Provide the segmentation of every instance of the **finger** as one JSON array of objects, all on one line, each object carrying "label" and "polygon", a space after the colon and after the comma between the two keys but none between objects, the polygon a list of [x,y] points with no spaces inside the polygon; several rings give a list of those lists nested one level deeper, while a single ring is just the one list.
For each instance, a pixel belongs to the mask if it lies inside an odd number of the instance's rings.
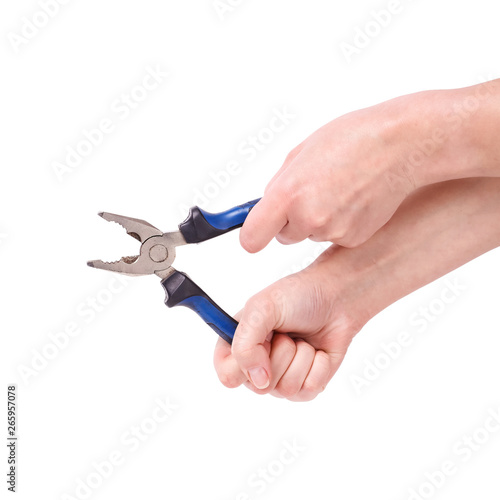
[{"label": "finger", "polygon": [[315,348],[308,343],[302,340],[296,340],[296,353],[290,365],[276,385],[273,395],[279,394],[281,397],[292,398],[298,394],[302,387],[314,363],[316,351]]},{"label": "finger", "polygon": [[302,241],[306,239],[310,236],[309,230],[301,228],[297,224],[288,222],[284,228],[276,236],[276,238],[281,244],[286,245],[297,243]]},{"label": "finger", "polygon": [[274,390],[277,384],[292,362],[295,356],[296,350],[296,343],[287,334],[275,334],[271,346],[270,358],[271,362],[271,372],[272,374],[269,385],[266,389],[262,390],[255,388],[255,392],[259,394],[267,394]]},{"label": "finger", "polygon": [[[270,332],[266,338],[265,343],[264,341],[264,346],[268,355],[270,355],[271,349],[271,344],[274,334],[274,332]],[[235,320],[239,323],[241,319],[243,312],[243,310],[241,310],[238,312],[233,316]]]},{"label": "finger", "polygon": [[287,215],[285,209],[285,202],[281,197],[270,192],[263,197],[253,208],[246,219],[240,231],[240,242],[243,248],[250,253],[254,253],[263,249],[280,231],[287,224]]},{"label": "finger", "polygon": [[219,337],[215,348],[213,362],[214,360],[214,366],[219,379],[223,385],[229,388],[234,388],[239,386],[247,380],[246,375],[241,370],[237,362],[231,353],[231,346],[226,341]]},{"label": "finger", "polygon": [[305,402],[313,399],[324,390],[329,381],[333,375],[334,371],[331,365],[331,361],[329,356],[326,352],[319,350],[315,354],[313,363],[309,372],[299,392],[295,396],[288,398],[292,401]]},{"label": "finger", "polygon": [[[267,393],[263,392],[255,387],[251,382],[247,380],[247,381],[243,383],[244,386],[251,391],[258,395],[266,394]],[[275,396],[278,397],[280,396]]]},{"label": "finger", "polygon": [[277,384],[284,374],[286,373],[296,354],[297,347],[295,341],[285,334],[275,333],[271,346],[271,351],[270,355],[271,359],[271,366],[272,376],[268,390],[274,390]]},{"label": "finger", "polygon": [[278,323],[280,314],[277,305],[268,292],[263,292],[249,299],[244,309],[234,336],[232,347],[232,353],[242,370],[258,389],[266,389],[269,385],[272,373],[270,356],[266,344]]}]

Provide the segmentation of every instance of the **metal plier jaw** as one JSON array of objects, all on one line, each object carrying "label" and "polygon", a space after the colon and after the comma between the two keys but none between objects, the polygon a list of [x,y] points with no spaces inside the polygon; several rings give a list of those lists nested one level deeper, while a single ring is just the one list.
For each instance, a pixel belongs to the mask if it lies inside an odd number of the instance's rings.
[{"label": "metal plier jaw", "polygon": [[97,214],[109,222],[115,222],[121,225],[129,235],[141,242],[140,255],[124,257],[115,262],[105,262],[101,260],[94,260],[86,263],[91,267],[107,270],[133,276],[156,274],[162,278],[166,278],[171,272],[171,265],[175,259],[175,247],[188,243],[180,231],[165,233],[143,220],[105,212]]},{"label": "metal plier jaw", "polygon": [[155,274],[161,278],[166,294],[165,304],[169,307],[183,305],[193,310],[227,342],[231,343],[238,323],[222,309],[185,274],[174,269],[172,265],[175,259],[175,250],[177,246],[205,241],[226,233],[242,226],[249,212],[258,203],[258,199],[217,214],[208,213],[198,207],[192,207],[186,220],[179,225],[179,230],[165,233],[143,220],[105,212],[98,213],[106,220],[120,224],[128,234],[141,242],[139,255],[122,258],[115,262],[105,262],[101,260],[88,261],[88,266],[133,276]]}]

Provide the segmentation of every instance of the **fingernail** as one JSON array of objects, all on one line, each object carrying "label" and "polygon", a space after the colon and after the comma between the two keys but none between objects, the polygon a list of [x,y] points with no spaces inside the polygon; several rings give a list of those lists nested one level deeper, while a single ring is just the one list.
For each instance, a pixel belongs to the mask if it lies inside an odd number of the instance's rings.
[{"label": "fingernail", "polygon": [[269,386],[270,380],[269,382],[269,377],[265,369],[261,367],[256,367],[249,370],[249,376],[251,380],[255,387],[259,389],[265,389]]}]

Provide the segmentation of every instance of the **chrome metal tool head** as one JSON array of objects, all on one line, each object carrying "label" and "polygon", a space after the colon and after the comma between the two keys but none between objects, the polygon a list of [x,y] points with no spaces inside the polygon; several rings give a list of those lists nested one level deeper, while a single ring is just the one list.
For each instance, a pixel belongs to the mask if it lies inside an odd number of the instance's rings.
[{"label": "chrome metal tool head", "polygon": [[175,258],[175,247],[186,244],[184,237],[180,231],[165,233],[143,220],[104,212],[98,214],[106,220],[120,224],[128,234],[142,243],[139,255],[126,257],[114,262],[105,262],[101,260],[94,260],[87,262],[88,266],[133,276],[156,274],[163,279],[175,271],[171,266]]}]

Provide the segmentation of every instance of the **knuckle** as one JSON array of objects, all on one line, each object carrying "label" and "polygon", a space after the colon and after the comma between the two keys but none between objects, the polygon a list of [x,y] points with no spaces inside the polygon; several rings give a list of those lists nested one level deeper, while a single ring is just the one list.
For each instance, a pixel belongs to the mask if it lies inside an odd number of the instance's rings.
[{"label": "knuckle", "polygon": [[252,297],[248,300],[245,306],[245,321],[250,327],[260,327],[267,317],[272,314],[274,307],[274,303],[271,297],[261,294]]},{"label": "knuckle", "polygon": [[345,223],[340,225],[341,226],[337,229],[337,233],[336,235],[337,239],[348,240],[349,240],[350,236],[349,225]]},{"label": "knuckle", "polygon": [[273,304],[274,311],[279,310],[283,307],[287,299],[287,296],[282,286],[275,285],[270,288],[270,299],[272,300]]},{"label": "knuckle", "polygon": [[295,148],[294,147],[286,156],[284,162],[284,164],[288,164],[292,162],[296,156],[298,154],[295,152]]},{"label": "knuckle", "polygon": [[354,248],[364,243],[368,240],[369,236],[370,235],[366,236],[358,232],[346,232],[343,236],[336,239],[335,242],[340,245],[347,248]]},{"label": "knuckle", "polygon": [[335,243],[345,248],[354,248],[359,245],[358,244],[356,240],[351,238],[348,236],[344,236],[342,237],[338,237],[334,239]]},{"label": "knuckle", "polygon": [[286,155],[285,162],[286,163],[292,162],[295,158],[299,154],[302,149],[302,145],[300,145],[295,147]]},{"label": "knuckle", "polygon": [[254,347],[244,342],[233,342],[233,346],[232,353],[237,362],[241,365],[247,365],[248,361],[252,359],[254,355]]},{"label": "knuckle", "polygon": [[294,175],[284,175],[279,185],[279,192],[282,202],[285,207],[289,207],[292,205],[296,204],[301,197],[301,183],[299,179]]},{"label": "knuckle", "polygon": [[296,355],[297,347],[293,339],[291,339],[288,335],[284,334],[275,334],[273,340],[272,346],[273,350],[279,350],[281,356],[285,359],[291,360]]},{"label": "knuckle", "polygon": [[239,378],[237,375],[230,373],[222,373],[218,374],[220,382],[226,387],[229,388],[235,388],[241,385]]},{"label": "knuckle", "polygon": [[278,393],[282,396],[287,399],[292,398],[297,395],[300,390],[300,386],[298,386],[298,384],[289,383],[285,382],[280,382],[277,386],[276,388]]},{"label": "knuckle", "polygon": [[280,335],[279,341],[283,350],[286,351],[285,354],[293,356],[296,352],[297,348],[295,342],[287,335]]},{"label": "knuckle", "polygon": [[342,246],[348,246],[351,236],[347,224],[341,224],[334,228],[331,234],[330,240]]},{"label": "knuckle", "polygon": [[304,340],[300,339],[296,340],[296,344],[297,350],[306,351],[308,351],[308,356],[314,357],[316,350],[310,343]]},{"label": "knuckle", "polygon": [[311,397],[313,398],[325,390],[325,386],[323,385],[318,381],[313,379],[311,380],[306,379],[302,387],[301,393],[302,391],[306,397]]},{"label": "knuckle", "polygon": [[317,209],[310,212],[307,216],[306,220],[309,227],[315,232],[323,230],[327,227],[330,221],[330,217],[328,213],[321,209]]}]

